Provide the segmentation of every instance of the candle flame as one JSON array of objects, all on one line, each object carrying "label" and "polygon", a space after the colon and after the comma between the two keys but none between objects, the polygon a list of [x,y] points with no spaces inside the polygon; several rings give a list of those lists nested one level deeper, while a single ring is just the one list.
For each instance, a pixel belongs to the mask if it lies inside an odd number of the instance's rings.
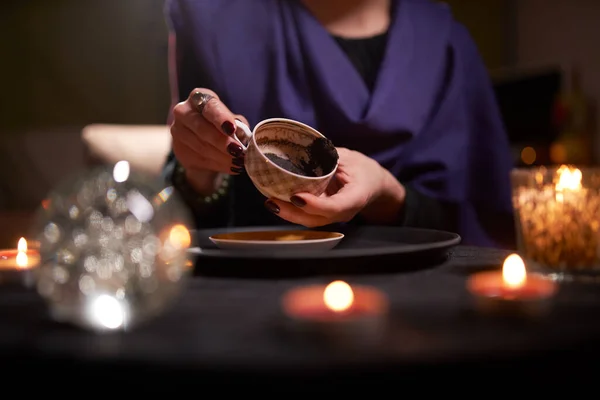
[{"label": "candle flame", "polygon": [[22,237],[18,242],[17,248],[19,252],[26,252],[28,247],[27,248],[27,243],[26,239]]},{"label": "candle flame", "polygon": [[525,265],[522,259],[518,254],[512,254],[507,257],[503,265],[503,269],[502,274],[504,283],[509,287],[515,289],[523,286],[526,282],[527,276]]},{"label": "candle flame", "polygon": [[16,262],[18,267],[27,267],[28,265],[28,257],[26,252],[20,251],[19,251],[16,257]]},{"label": "candle flame", "polygon": [[327,286],[324,292],[324,301],[327,307],[333,311],[340,312],[347,310],[353,304],[354,298],[354,294],[351,287],[346,282],[340,281],[334,281]]},{"label": "candle flame", "polygon": [[573,190],[577,190],[581,189],[582,172],[578,168],[574,168],[564,165],[563,165],[557,170],[558,180],[555,186],[556,191]]}]

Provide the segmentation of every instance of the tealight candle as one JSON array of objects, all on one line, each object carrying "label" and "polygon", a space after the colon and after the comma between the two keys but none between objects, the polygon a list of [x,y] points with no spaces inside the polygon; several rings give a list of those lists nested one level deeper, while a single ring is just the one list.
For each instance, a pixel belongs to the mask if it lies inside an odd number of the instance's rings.
[{"label": "tealight candle", "polygon": [[473,274],[467,281],[467,288],[474,298],[478,309],[487,313],[520,314],[535,315],[547,310],[551,299],[557,291],[557,283],[536,275],[528,274],[523,261],[517,254],[512,254],[506,258],[501,271],[490,271]]},{"label": "tealight candle", "polygon": [[381,291],[371,287],[361,286],[352,287],[344,281],[335,281],[326,286],[318,285],[301,287],[291,290],[284,296],[282,307],[290,327],[297,331],[316,334],[334,339],[341,339],[349,337],[361,339],[373,339],[381,335],[386,322],[386,316],[388,312],[388,299]]},{"label": "tealight candle", "polygon": [[40,256],[38,250],[27,249],[27,241],[23,238],[21,238],[18,243],[17,249],[10,249],[0,250],[0,282],[13,281],[19,281],[27,285],[31,284],[33,270],[40,264]]}]

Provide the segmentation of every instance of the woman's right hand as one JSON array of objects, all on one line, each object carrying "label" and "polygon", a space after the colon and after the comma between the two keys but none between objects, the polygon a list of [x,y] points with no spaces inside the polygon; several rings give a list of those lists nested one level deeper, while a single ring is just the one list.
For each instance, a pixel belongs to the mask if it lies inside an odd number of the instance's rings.
[{"label": "woman's right hand", "polygon": [[[243,116],[233,114],[212,90],[203,88],[193,89],[187,100],[176,105],[173,110],[173,122],[171,126],[172,146],[175,156],[186,172],[186,178],[198,193],[207,195],[213,192],[219,183],[218,179],[221,174],[237,175],[243,171],[244,159],[243,149],[237,140],[232,136],[236,134],[235,118],[247,124],[247,120]],[[203,98],[202,94],[212,96],[203,105],[199,105]]]}]

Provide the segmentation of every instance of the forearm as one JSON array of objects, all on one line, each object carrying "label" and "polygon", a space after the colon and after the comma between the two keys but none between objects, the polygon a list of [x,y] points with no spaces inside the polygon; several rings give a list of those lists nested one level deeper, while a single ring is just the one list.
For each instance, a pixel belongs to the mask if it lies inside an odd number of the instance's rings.
[{"label": "forearm", "polygon": [[397,225],[412,227],[443,230],[454,231],[458,230],[458,212],[459,208],[456,204],[432,197],[424,194],[410,185],[406,185],[406,196],[404,205],[396,221]]},{"label": "forearm", "polygon": [[410,185],[403,185],[391,174],[387,172],[380,195],[361,212],[360,218],[363,222],[371,224],[403,226],[456,231],[458,224],[458,205],[423,194]]}]

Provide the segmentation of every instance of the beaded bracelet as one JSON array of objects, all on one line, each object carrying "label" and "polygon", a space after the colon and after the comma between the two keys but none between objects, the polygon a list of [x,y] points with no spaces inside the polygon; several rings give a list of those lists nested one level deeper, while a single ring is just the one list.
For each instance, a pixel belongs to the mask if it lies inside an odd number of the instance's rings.
[{"label": "beaded bracelet", "polygon": [[200,211],[220,202],[229,193],[231,176],[227,175],[224,175],[218,188],[210,195],[204,195],[198,194],[195,190],[189,183],[186,177],[185,169],[177,161],[171,176],[171,181],[174,187],[180,194],[184,201],[195,211]]}]

